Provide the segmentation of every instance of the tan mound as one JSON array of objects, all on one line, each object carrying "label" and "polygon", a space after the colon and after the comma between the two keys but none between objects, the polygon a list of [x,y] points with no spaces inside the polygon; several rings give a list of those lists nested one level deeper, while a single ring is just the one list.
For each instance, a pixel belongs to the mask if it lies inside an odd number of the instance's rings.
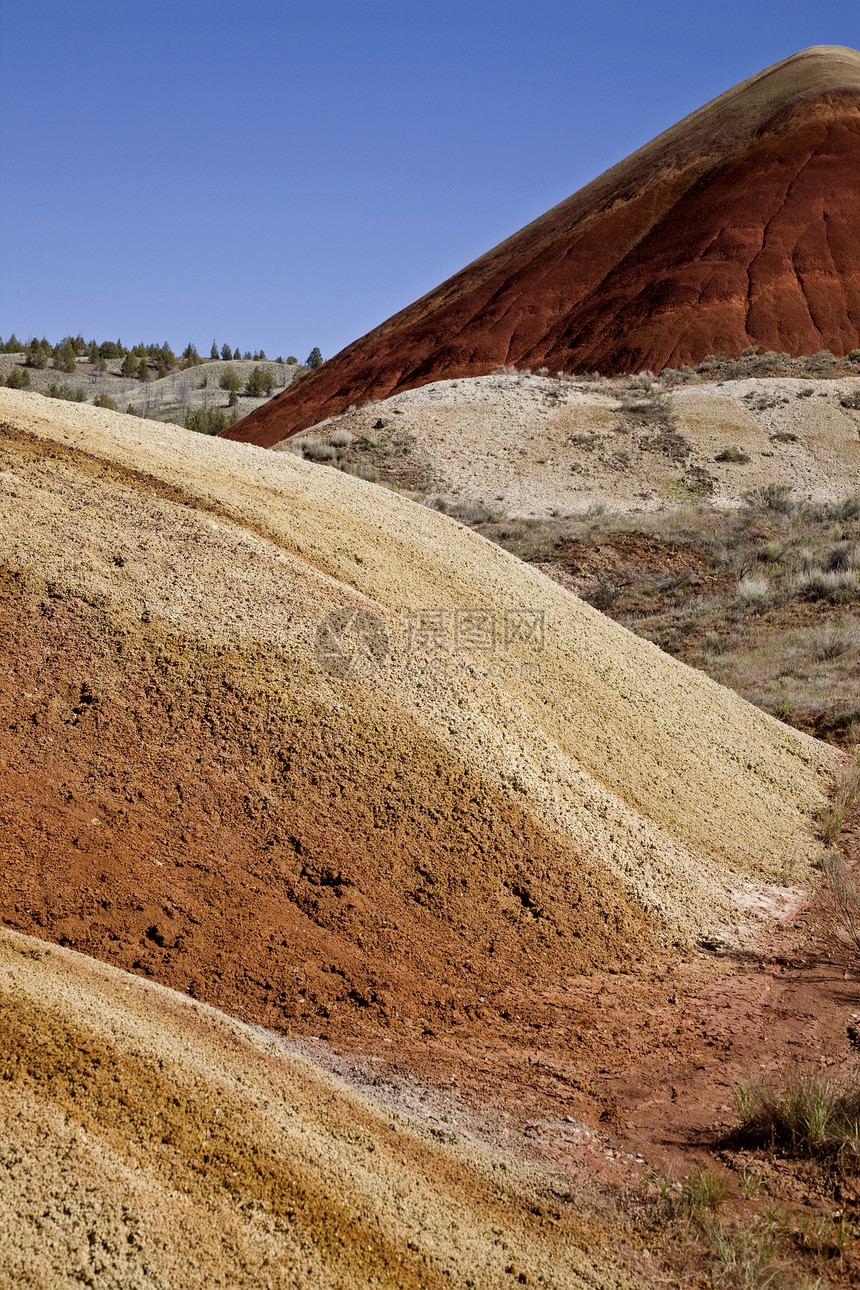
[{"label": "tan mound", "polygon": [[349,347],[224,434],[265,447],[348,408],[446,378],[485,375],[500,363],[572,371],[631,372],[697,362],[721,350],[734,357],[749,345],[799,355],[827,349],[844,356],[860,343],[860,54],[851,49],[823,46],[805,50],[742,83],[696,112]]},{"label": "tan mound", "polygon": [[98,1286],[102,1290],[181,1290],[385,1287],[400,1290],[468,1285],[487,1288],[521,1280],[550,1287],[623,1287],[629,1283],[614,1264],[609,1233],[578,1211],[563,1180],[523,1166],[453,1132],[426,1127],[366,1100],[270,1039],[199,1004],[73,953],[3,930],[0,934],[0,1007],[4,1037],[0,1057],[0,1261],[3,1286]]},{"label": "tan mound", "polygon": [[[345,429],[354,437],[349,456],[356,467],[369,467],[377,476],[448,500],[479,501],[512,515],[541,516],[581,513],[598,503],[614,510],[651,510],[694,498],[708,498],[716,504],[736,505],[745,491],[775,482],[791,486],[799,496],[820,500],[860,492],[860,410],[844,404],[860,389],[859,379],[756,378],[675,388],[670,394],[674,404],[671,435],[646,419],[623,414],[621,400],[625,382],[605,382],[600,386],[515,374],[500,374],[464,380],[437,382],[345,414],[275,447],[288,451]],[[747,460],[717,460],[726,448],[738,448]]]},{"label": "tan mound", "polygon": [[[2,391],[2,686],[6,724],[0,740],[5,921],[143,972],[272,1027],[302,1023],[359,1034],[372,1020],[397,1029],[441,1017],[479,1027],[496,1025],[508,981],[549,983],[568,972],[645,953],[655,934],[691,936],[735,923],[755,881],[777,881],[815,850],[812,821],[836,753],[787,728],[620,628],[542,576],[450,520],[380,489],[297,460],[90,408]],[[341,646],[366,652],[357,669],[318,628],[343,606],[365,612],[365,638],[344,635]],[[449,638],[427,649],[407,631],[429,613]],[[385,631],[390,651],[373,654]],[[494,620],[495,650],[484,649]]]}]

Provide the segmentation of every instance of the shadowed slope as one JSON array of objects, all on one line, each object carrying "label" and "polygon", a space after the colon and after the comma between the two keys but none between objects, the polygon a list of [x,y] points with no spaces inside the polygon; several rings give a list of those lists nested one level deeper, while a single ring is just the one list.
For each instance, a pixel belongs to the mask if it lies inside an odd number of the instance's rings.
[{"label": "shadowed slope", "polygon": [[360,340],[226,432],[227,437],[267,446],[358,403],[445,378],[486,374],[499,364],[545,365],[554,370],[632,371],[698,361],[713,352],[736,354],[749,345],[801,354],[826,348],[841,355],[860,344],[860,53],[838,47],[815,47],[773,66],[705,106]]},{"label": "shadowed slope", "polygon": [[553,1179],[453,1133],[444,1134],[372,1103],[265,1036],[174,993],[73,953],[1,929],[0,934],[0,1184],[0,1264],[4,1286],[93,1286],[131,1290],[157,1285],[165,1290],[350,1289],[372,1284],[396,1290],[434,1290],[451,1284],[498,1287],[512,1263],[548,1288],[621,1290],[629,1283],[608,1254],[609,1234],[567,1201],[555,1201],[552,1221],[540,1205]]}]

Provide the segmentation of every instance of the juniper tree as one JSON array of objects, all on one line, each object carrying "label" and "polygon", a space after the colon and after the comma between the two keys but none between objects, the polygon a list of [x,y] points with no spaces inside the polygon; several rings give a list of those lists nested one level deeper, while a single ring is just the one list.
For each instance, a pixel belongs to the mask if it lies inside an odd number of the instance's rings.
[{"label": "juniper tree", "polygon": [[275,383],[275,379],[271,368],[255,366],[246,384],[245,393],[247,397],[256,397],[271,396]]},{"label": "juniper tree", "polygon": [[234,367],[229,366],[224,369],[221,375],[219,383],[221,389],[228,391],[232,394],[237,394],[241,386],[241,378]]},{"label": "juniper tree", "polygon": [[55,368],[68,374],[73,374],[76,370],[76,352],[74,343],[70,338],[66,337],[57,348],[54,353],[54,364]]},{"label": "juniper tree", "polygon": [[38,339],[34,338],[27,347],[27,362],[28,366],[38,369],[43,369],[47,366],[48,358],[48,354]]}]

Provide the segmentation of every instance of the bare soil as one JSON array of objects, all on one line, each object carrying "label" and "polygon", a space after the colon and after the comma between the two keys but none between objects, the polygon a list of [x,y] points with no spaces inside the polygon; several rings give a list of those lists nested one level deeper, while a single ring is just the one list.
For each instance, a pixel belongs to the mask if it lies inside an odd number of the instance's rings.
[{"label": "bare soil", "polygon": [[[471,1193],[435,1156],[419,1160],[441,1209],[409,1179],[378,1200],[378,1175],[330,1172],[331,1137],[307,1136],[301,1167],[320,1180],[293,1210],[275,1182],[286,1170],[279,1108],[246,1124],[248,1103],[232,1076],[228,1132],[207,1148],[222,1074],[202,1086],[200,1121],[192,1119],[193,1086],[173,1049],[161,1075],[162,1031],[149,1032],[143,1073],[137,1037],[108,1047],[83,1019],[107,986],[84,992],[74,1019],[38,1003],[46,978],[13,979],[4,1012],[15,1079],[5,1123],[19,1126],[5,1167],[19,1180],[21,1155],[35,1162],[19,1204],[24,1216],[57,1211],[51,1195],[75,1194],[83,1225],[62,1220],[25,1254],[42,1276],[80,1263],[93,1231],[113,1262],[119,1219],[95,1223],[93,1195],[115,1195],[118,1173],[154,1169],[169,1193],[166,1259],[184,1248],[177,1232],[206,1249],[226,1210],[210,1192],[235,1173],[234,1246],[217,1275],[263,1279],[245,1224],[265,1201],[281,1251],[271,1284],[321,1284],[333,1227],[343,1235],[337,1284],[455,1284],[654,1285],[660,1260],[677,1282],[675,1236],[660,1233],[646,1175],[671,1163],[691,1171],[717,1151],[733,1083],[763,1061],[786,1070],[795,1051],[840,1070],[852,980],[803,928],[803,882],[820,850],[813,817],[844,757],[761,713],[596,612],[550,580],[448,517],[333,470],[90,408],[3,391],[2,500],[0,823],[4,859],[3,922],[188,996],[165,1014],[179,1051],[196,1043],[184,1010],[211,1003],[280,1037],[421,1122],[442,1151],[457,1148],[470,1170],[499,1150],[520,1169],[513,1201],[480,1181]],[[451,675],[331,675],[309,644],[331,607],[369,606],[395,634],[411,606],[530,606],[538,595],[549,619],[543,688],[476,665]],[[844,1183],[770,1163],[773,1195],[823,1213]],[[82,1178],[95,1147],[71,1149],[60,1116],[111,1144],[112,1162],[80,1203],[62,1159]],[[386,1119],[361,1130],[362,1156],[397,1154]],[[271,1068],[249,1057],[238,1073],[264,1098]],[[320,1099],[311,1072],[304,1089],[279,1094],[288,1108]],[[350,1103],[336,1118],[338,1141],[350,1140]],[[38,1153],[22,1145],[51,1116]],[[189,1284],[168,1262],[165,1284]],[[309,1262],[300,1268],[290,1223]]]}]

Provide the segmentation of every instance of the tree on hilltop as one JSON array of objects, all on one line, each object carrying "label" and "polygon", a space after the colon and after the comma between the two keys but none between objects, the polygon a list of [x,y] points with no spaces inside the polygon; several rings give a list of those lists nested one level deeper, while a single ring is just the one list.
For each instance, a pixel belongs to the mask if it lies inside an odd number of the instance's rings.
[{"label": "tree on hilltop", "polygon": [[219,351],[215,339],[213,339],[210,354],[210,359],[217,360],[219,356]]},{"label": "tree on hilltop", "polygon": [[56,369],[72,375],[76,370],[76,350],[74,342],[67,336],[54,351],[54,365]]},{"label": "tree on hilltop", "polygon": [[186,347],[182,354],[182,365],[184,371],[203,362],[195,346],[190,342]]},{"label": "tree on hilltop", "polygon": [[311,351],[306,360],[306,366],[310,369],[314,369],[322,366],[324,361],[319,347],[314,347]]},{"label": "tree on hilltop", "polygon": [[27,347],[26,354],[27,354],[26,361],[28,366],[37,369],[44,369],[47,365],[50,349],[46,351],[42,344],[38,339],[34,338]]}]

